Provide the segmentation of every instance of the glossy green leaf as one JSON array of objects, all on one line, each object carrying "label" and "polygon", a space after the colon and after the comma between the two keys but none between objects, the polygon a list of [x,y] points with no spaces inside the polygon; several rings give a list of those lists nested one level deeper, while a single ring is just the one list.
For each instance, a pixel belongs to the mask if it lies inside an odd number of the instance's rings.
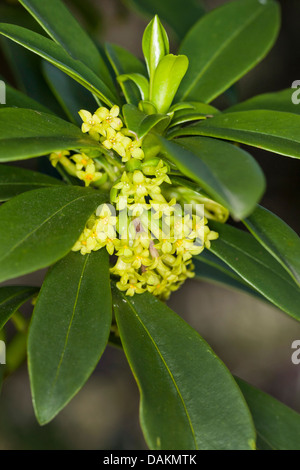
[{"label": "glossy green leaf", "polygon": [[188,31],[194,24],[204,13],[204,9],[198,0],[143,0],[128,0],[130,5],[131,5],[137,10],[148,17],[156,14],[170,26],[176,34],[178,38],[183,38]]},{"label": "glossy green leaf", "polygon": [[189,32],[180,47],[179,53],[187,55],[190,61],[189,68],[177,95],[178,100],[197,100],[205,102],[210,102],[227,89],[263,59],[274,43],[279,29],[279,7],[276,1],[270,0],[263,1],[259,0],[237,0],[228,3],[212,11],[203,17]]},{"label": "glossy green leaf", "polygon": [[39,189],[22,194],[14,198],[0,207],[0,282],[35,271],[48,266],[57,261],[68,253],[79,237],[89,217],[99,205],[105,202],[105,195],[97,191],[84,188],[67,186]]},{"label": "glossy green leaf", "polygon": [[206,249],[201,255],[193,258],[193,263],[195,267],[195,280],[202,280],[223,286],[249,294],[262,300],[266,299],[262,296],[250,286],[230,268],[213,254]]},{"label": "glossy green leaf", "polygon": [[168,115],[162,114],[153,114],[146,116],[142,121],[139,126],[138,132],[137,134],[139,138],[143,138],[144,137],[153,129],[157,130],[158,133],[163,132],[168,125],[170,121],[170,117]]},{"label": "glossy green leaf", "polygon": [[64,183],[57,179],[41,173],[20,168],[13,166],[0,165],[0,201],[6,201],[24,192],[36,189],[55,186],[61,185]]},{"label": "glossy green leaf", "polygon": [[[107,43],[106,46],[106,53],[117,77],[118,76],[124,74],[128,74],[137,73],[146,76],[146,68],[142,62],[127,50],[119,46],[113,44]],[[120,85],[124,94],[126,101],[137,106],[141,98],[140,97],[140,93],[135,84],[128,81],[124,82],[121,82]]]},{"label": "glossy green leaf", "polygon": [[136,73],[131,73],[133,74],[123,74],[118,76],[117,79],[119,83],[122,83],[128,80],[131,80],[138,88],[140,92],[141,98],[141,100],[148,100],[149,98],[149,83],[148,79],[144,76],[140,74]]},{"label": "glossy green leaf", "polygon": [[170,53],[161,59],[154,73],[152,88],[150,91],[150,99],[155,106],[158,112],[163,114],[168,112],[180,84],[188,68],[188,58],[183,55],[176,56]]},{"label": "glossy green leaf", "polygon": [[300,239],[296,232],[289,227],[286,223],[274,214],[263,207],[258,206],[255,210],[244,222],[247,227],[255,237],[263,246],[268,251],[274,256],[277,260],[288,272],[292,276],[296,283],[300,286]]},{"label": "glossy green leaf", "polygon": [[0,141],[0,161],[22,160],[28,158],[41,156],[56,151],[81,148],[99,148],[99,144],[87,135],[82,133],[79,128],[59,118],[52,115],[26,109],[10,108],[4,108],[0,110],[0,126],[1,130]]},{"label": "glossy green leaf", "polygon": [[36,287],[22,286],[6,286],[4,287],[0,287],[0,331],[6,323],[11,317],[19,308],[23,304],[34,296],[40,289]]},{"label": "glossy green leaf", "polygon": [[146,115],[136,107],[130,104],[123,105],[123,112],[124,118],[126,125],[132,132],[136,133],[137,137],[141,139],[152,129],[156,126],[161,125],[167,127],[170,120],[170,116],[160,114],[156,114]]},{"label": "glossy green leaf", "polygon": [[252,414],[257,432],[257,446],[259,450],[300,450],[299,430],[300,428],[300,416],[298,413],[264,392],[259,390],[240,379],[236,379],[239,386],[246,400]]},{"label": "glossy green leaf", "polygon": [[65,258],[59,261],[49,272],[44,282],[35,307],[29,333],[28,344],[28,361],[33,401],[35,412],[40,424],[45,424],[55,417],[58,413],[82,387],[96,366],[107,344],[111,323],[112,311],[111,294],[109,276],[109,264],[107,251],[103,249],[84,256],[78,253],[71,253]]},{"label": "glossy green leaf", "polygon": [[176,111],[172,120],[170,127],[181,124],[196,120],[203,119],[203,117],[212,116],[221,112],[210,105],[204,103],[196,102],[191,102],[187,103],[191,109],[184,109]]},{"label": "glossy green leaf", "polygon": [[57,100],[71,121],[76,124],[81,125],[82,121],[78,113],[82,109],[88,110],[93,113],[96,109],[98,107],[94,98],[89,91],[77,82],[72,79],[60,70],[47,62],[43,62],[43,72],[47,82]]},{"label": "glossy green leaf", "polygon": [[237,104],[225,110],[226,113],[232,112],[236,112],[254,110],[269,110],[287,112],[291,113],[300,114],[300,106],[292,102],[292,97],[295,90],[291,88],[277,92],[258,95],[243,102]]},{"label": "glossy green leaf", "polygon": [[22,92],[12,87],[6,83],[6,104],[2,104],[0,108],[7,107],[13,107],[29,109],[51,114],[53,114],[52,111],[28,96]]},{"label": "glossy green leaf", "polygon": [[300,158],[300,137],[299,133],[300,121],[300,116],[296,114],[264,110],[254,110],[250,111],[245,111],[221,114],[197,124],[175,131],[171,136],[190,135],[197,135],[208,136],[238,142],[270,151],[283,155],[298,158]]},{"label": "glossy green leaf", "polygon": [[131,104],[125,104],[122,109],[125,123],[127,128],[131,130],[133,132],[137,134],[141,123],[145,118],[147,116],[135,106]]},{"label": "glossy green leaf", "polygon": [[81,61],[73,59],[62,47],[50,39],[44,37],[34,32],[18,26],[0,23],[0,34],[30,50],[54,65],[78,82],[97,96],[105,103],[110,105],[118,102],[118,99],[101,79]]},{"label": "glossy green leaf", "polygon": [[142,47],[145,60],[148,72],[150,79],[150,97],[154,73],[160,62],[169,52],[169,42],[167,34],[157,15],[154,16],[154,17],[145,29],[142,41]]},{"label": "glossy green leaf", "polygon": [[206,193],[218,202],[230,210],[233,216],[238,219],[242,218],[251,213],[263,193],[265,185],[262,171],[251,155],[239,148],[217,140],[205,138],[193,138],[177,139],[175,143],[158,136],[154,138],[160,146],[161,150],[167,157],[176,164],[179,170],[185,175],[200,184]]},{"label": "glossy green leaf", "polygon": [[42,1],[38,0],[20,0],[20,2],[38,22],[42,26],[52,39],[62,46],[67,53],[74,59],[78,59],[96,73],[103,81],[108,86],[113,88],[113,83],[106,65],[93,41],[90,38],[61,0]]},{"label": "glossy green leaf", "polygon": [[300,300],[300,290],[285,270],[255,239],[252,235],[227,225],[220,224],[214,221],[210,221],[210,228],[219,233],[219,239],[214,241],[211,246],[211,251],[229,266],[249,284],[268,300],[282,310],[294,318],[300,320],[299,304]]},{"label": "glossy green leaf", "polygon": [[186,323],[166,306],[150,294],[137,295],[130,299],[114,288],[113,302],[116,318],[124,350],[139,387],[141,396],[140,409],[140,420],[146,441],[151,449],[171,450],[250,449],[254,447],[255,434],[249,412],[229,372],[203,339]]}]

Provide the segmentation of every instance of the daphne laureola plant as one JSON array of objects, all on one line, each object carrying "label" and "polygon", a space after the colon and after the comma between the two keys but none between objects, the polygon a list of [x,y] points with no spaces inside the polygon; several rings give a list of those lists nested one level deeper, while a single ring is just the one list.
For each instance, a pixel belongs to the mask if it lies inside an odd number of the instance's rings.
[{"label": "daphne laureola plant", "polygon": [[[290,90],[259,96],[221,111],[210,104],[262,59],[273,45],[279,30],[279,6],[275,0],[247,0],[230,2],[198,19],[185,36],[176,55],[170,52],[168,36],[157,14],[148,25],[142,38],[143,62],[119,46],[107,44],[104,51],[95,45],[60,0],[19,0],[50,37],[14,24],[0,23],[0,32],[8,49],[14,42],[35,54],[39,65],[35,78],[48,83],[40,103],[7,85],[7,105],[0,108],[0,159],[2,163],[37,158],[41,161],[41,172],[0,164],[0,264],[0,281],[6,281],[50,266],[41,288],[11,285],[0,288],[0,333],[5,340],[5,324],[11,319],[18,331],[7,347],[7,366],[0,366],[2,380],[16,368],[24,354],[25,340],[28,334],[27,351],[34,410],[40,425],[50,422],[82,387],[95,368],[108,343],[123,348],[140,390],[140,423],[146,441],[150,449],[299,449],[299,415],[274,399],[232,375],[199,334],[166,306],[165,301],[188,278],[217,282],[263,298],[299,322],[300,244],[297,234],[275,215],[258,205],[265,189],[265,178],[257,162],[240,144],[261,148],[282,156],[300,158],[299,109],[292,103]],[[32,297],[35,309],[29,326],[17,309]],[[236,221],[242,221],[247,231],[235,228],[229,221],[229,216]],[[54,107],[46,107],[45,101],[52,92]],[[180,4],[178,15],[188,15]]]}]

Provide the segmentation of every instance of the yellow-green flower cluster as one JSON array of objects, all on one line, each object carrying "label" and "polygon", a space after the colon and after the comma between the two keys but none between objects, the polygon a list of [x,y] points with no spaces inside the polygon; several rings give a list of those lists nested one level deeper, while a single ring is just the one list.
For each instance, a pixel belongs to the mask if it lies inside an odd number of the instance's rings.
[{"label": "yellow-green flower cluster", "polygon": [[111,268],[111,273],[118,277],[117,287],[131,296],[137,293],[150,292],[163,299],[167,299],[172,291],[177,290],[186,279],[193,276],[192,256],[200,254],[204,248],[210,246],[210,241],[218,237],[218,233],[210,231],[205,217],[192,214],[183,214],[175,199],[167,201],[162,194],[161,187],[162,183],[170,183],[168,168],[161,160],[154,167],[147,165],[147,174],[151,173],[152,177],[147,176],[139,169],[132,172],[124,172],[119,181],[113,186],[112,195],[112,201],[115,205],[118,215],[113,215],[114,207],[102,206],[89,221],[83,233],[73,249],[83,254],[106,247],[110,255],[115,254],[117,258],[115,265]]},{"label": "yellow-green flower cluster", "polygon": [[82,128],[81,127],[83,133],[89,133],[90,136],[101,143],[107,150],[113,150],[122,157],[122,162],[127,162],[133,158],[141,161],[144,157],[144,153],[141,146],[142,141],[131,137],[128,129],[124,127],[122,120],[118,117],[120,112],[119,107],[115,105],[109,110],[104,107],[98,108],[93,115],[88,111],[84,110],[80,110],[79,115],[83,121]]},{"label": "yellow-green flower cluster", "polygon": [[[115,255],[115,263],[110,273],[118,279],[117,287],[130,296],[148,291],[163,299],[167,299],[172,291],[176,290],[186,279],[194,276],[192,261],[192,256],[200,254],[205,247],[209,248],[211,241],[218,237],[218,233],[210,231],[204,211],[200,215],[192,210],[184,212],[180,204],[176,203],[177,198],[191,200],[191,194],[185,195],[175,191],[171,184],[168,164],[155,157],[146,159],[141,147],[142,142],[132,136],[132,132],[123,126],[118,106],[113,106],[110,110],[101,106],[93,114],[83,109],[79,113],[83,121],[82,130],[101,144],[105,155],[94,157],[92,153],[77,152],[71,155],[69,151],[54,152],[49,156],[54,167],[59,162],[72,175],[83,181],[87,185],[101,186],[109,178],[111,205],[107,204],[98,207],[97,211],[89,219],[82,234],[72,249],[84,255],[105,247],[110,255]],[[116,162],[121,157],[122,161]]]}]

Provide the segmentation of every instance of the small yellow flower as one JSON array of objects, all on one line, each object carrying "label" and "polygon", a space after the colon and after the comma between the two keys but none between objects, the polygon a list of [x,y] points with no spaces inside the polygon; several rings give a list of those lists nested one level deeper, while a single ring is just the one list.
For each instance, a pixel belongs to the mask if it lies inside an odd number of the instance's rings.
[{"label": "small yellow flower", "polygon": [[75,162],[76,166],[76,168],[79,172],[80,171],[89,164],[93,163],[93,160],[83,153],[79,154],[75,154],[70,158]]},{"label": "small yellow flower", "polygon": [[57,163],[59,162],[63,164],[67,159],[68,163],[69,161],[66,157],[70,155],[70,152],[68,151],[61,151],[57,152],[54,152],[50,154],[50,161],[53,166],[56,167]]},{"label": "small yellow flower", "polygon": [[99,180],[103,176],[101,172],[97,172],[94,163],[89,163],[86,167],[85,171],[77,171],[76,174],[79,179],[85,182],[85,185],[88,186],[93,182],[95,182]]},{"label": "small yellow flower", "polygon": [[106,148],[110,150],[111,149],[115,150],[122,158],[125,157],[126,153],[126,148],[129,144],[131,141],[131,139],[120,132],[116,132],[113,128],[108,128],[106,132],[106,138],[102,143],[102,145]]},{"label": "small yellow flower", "polygon": [[120,111],[119,107],[115,105],[109,111],[107,108],[103,107],[98,108],[95,114],[99,119],[102,125],[102,129],[106,132],[108,128],[112,128],[117,131],[119,131],[123,126],[122,120],[118,117]]},{"label": "small yellow flower", "polygon": [[81,129],[83,133],[88,133],[94,138],[99,141],[99,134],[103,134],[103,127],[99,118],[96,114],[92,115],[89,111],[83,110],[79,110],[79,114],[83,122]]},{"label": "small yellow flower", "polygon": [[132,158],[139,160],[143,160],[144,156],[144,152],[141,148],[142,141],[138,140],[132,140],[126,148],[126,155],[122,159],[123,163],[128,161]]}]

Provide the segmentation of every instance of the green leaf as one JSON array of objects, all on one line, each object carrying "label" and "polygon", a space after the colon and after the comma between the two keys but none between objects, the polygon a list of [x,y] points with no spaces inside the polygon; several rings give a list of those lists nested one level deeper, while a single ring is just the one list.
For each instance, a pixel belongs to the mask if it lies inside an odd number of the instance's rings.
[{"label": "green leaf", "polygon": [[87,220],[99,205],[105,202],[105,195],[97,191],[84,188],[67,186],[39,189],[22,194],[14,198],[0,207],[0,282],[35,271],[48,266],[57,261],[68,253],[81,234]]},{"label": "green leaf", "polygon": [[178,130],[173,133],[171,137],[185,135],[197,135],[208,136],[238,142],[270,151],[283,155],[298,158],[300,158],[300,137],[299,133],[300,121],[300,116],[295,114],[290,113],[262,110],[254,110],[250,111],[245,111],[220,114],[212,118],[201,122],[201,123]]},{"label": "green leaf", "polygon": [[268,300],[289,315],[297,320],[300,320],[299,304],[300,300],[300,289],[293,281],[282,266],[249,234],[228,225],[220,224],[214,221],[210,221],[209,226],[219,233],[219,239],[212,242],[211,251],[231,268],[249,284]]},{"label": "green leaf", "polygon": [[300,106],[292,103],[292,97],[294,90],[290,88],[285,90],[273,93],[269,93],[258,95],[254,97],[243,102],[237,104],[229,108],[224,111],[225,113],[242,111],[257,110],[259,109],[264,110],[269,110],[287,112],[291,113],[300,114]]},{"label": "green leaf", "polygon": [[[118,76],[124,74],[128,74],[137,73],[145,76],[147,72],[145,67],[143,63],[131,53],[125,49],[119,46],[112,44],[107,43],[105,49],[106,47],[106,53],[117,77]],[[121,82],[120,85],[124,94],[126,101],[137,106],[140,100],[140,95],[139,91],[133,83],[126,81],[128,82]]]},{"label": "green leaf", "polygon": [[65,406],[82,387],[95,368],[107,344],[110,329],[112,313],[108,255],[105,249],[84,256],[77,253],[71,253],[65,258],[59,261],[49,272],[44,282],[35,307],[28,340],[28,361],[34,408],[39,424],[45,424],[55,417],[60,410]]},{"label": "green leaf", "polygon": [[203,117],[212,116],[221,112],[210,105],[204,103],[196,102],[191,102],[189,103],[185,103],[190,105],[191,109],[186,110],[186,109],[176,111],[172,120],[170,127],[192,121],[203,119]]},{"label": "green leaf", "polygon": [[5,83],[6,91],[6,104],[1,105],[1,108],[6,107],[13,107],[29,109],[34,110],[45,113],[53,114],[52,111],[28,96],[27,95]]},{"label": "green leaf", "polygon": [[87,135],[82,133],[79,128],[59,118],[52,115],[26,109],[10,108],[4,108],[0,110],[0,126],[1,130],[0,141],[0,161],[22,160],[28,158],[41,156],[56,151],[81,148],[99,148],[99,144]]},{"label": "green leaf", "polygon": [[3,287],[0,287],[0,331],[6,323],[11,317],[19,308],[22,305],[28,300],[32,298],[40,289],[36,287],[22,286],[7,286]]},{"label": "green leaf", "polygon": [[0,201],[6,201],[24,192],[36,189],[55,186],[61,185],[64,183],[57,179],[41,173],[20,168],[13,166],[0,165]]},{"label": "green leaf", "polygon": [[262,207],[258,206],[255,210],[244,222],[246,226],[255,237],[270,254],[276,258],[279,263],[285,268],[299,286],[300,288],[300,238],[287,224],[274,214]]},{"label": "green leaf", "polygon": [[194,24],[204,13],[204,8],[200,5],[198,0],[184,0],[186,1],[178,0],[128,0],[130,5],[137,10],[148,17],[149,16],[157,15],[169,24],[169,25],[179,38],[183,38],[188,31]]},{"label": "green leaf", "polygon": [[71,78],[48,62],[43,62],[43,71],[46,80],[54,95],[71,121],[76,124],[81,125],[82,121],[78,113],[80,109],[90,110],[92,113],[98,107],[94,98],[89,91],[77,82],[71,79]]},{"label": "green leaf", "polygon": [[117,79],[119,83],[122,83],[128,80],[131,80],[138,88],[140,92],[142,101],[143,100],[148,100],[149,98],[149,82],[147,78],[140,74],[136,73],[131,73],[133,74],[123,74],[118,76]]},{"label": "green leaf", "polygon": [[105,63],[100,54],[97,47],[67,8],[61,0],[42,1],[38,0],[20,0],[20,2],[45,30],[54,41],[61,45],[64,49],[73,59],[77,59],[86,65],[102,79],[105,84],[113,89],[114,86]]},{"label": "green leaf", "polygon": [[197,100],[205,102],[210,102],[238,80],[263,59],[274,43],[279,29],[279,7],[277,3],[271,0],[238,0],[227,3],[204,16],[189,32],[180,47],[179,53],[187,55],[190,61],[189,68],[177,95],[178,100]]},{"label": "green leaf", "polygon": [[247,402],[254,420],[255,425],[257,432],[258,440],[257,445],[260,450],[300,450],[299,432],[300,424],[300,415],[296,412],[269,395],[259,390],[240,379],[236,379],[237,382]]},{"label": "green leaf", "polygon": [[161,150],[170,160],[174,162],[182,173],[198,183],[208,195],[224,206],[229,209],[233,216],[238,219],[242,218],[251,213],[262,195],[265,187],[263,174],[260,168],[251,155],[239,148],[217,140],[205,138],[192,138],[178,139],[174,143],[156,135],[155,140],[160,146]]},{"label": "green leaf", "polygon": [[167,127],[170,120],[170,116],[160,114],[156,114],[146,115],[136,107],[130,104],[123,105],[123,112],[124,118],[126,125],[132,132],[136,133],[137,137],[141,139],[147,134],[156,126],[159,125]]},{"label": "green leaf", "polygon": [[193,262],[195,269],[196,280],[202,280],[223,286],[249,294],[261,300],[266,300],[259,293],[252,288],[230,268],[213,254],[206,249],[201,255],[193,258]]},{"label": "green leaf", "polygon": [[57,67],[72,78],[78,82],[97,96],[106,104],[111,105],[118,102],[118,98],[114,95],[108,87],[96,74],[80,61],[72,58],[62,47],[51,40],[40,35],[34,32],[18,26],[0,23],[0,34],[10,39],[35,53]]},{"label": "green leaf", "polygon": [[150,87],[150,98],[159,113],[167,113],[172,103],[179,86],[188,68],[188,58],[183,55],[177,56],[170,54],[161,59],[154,73],[152,88],[152,91]]},{"label": "green leaf", "polygon": [[125,104],[122,109],[125,123],[127,128],[131,130],[133,132],[137,134],[141,123],[145,118],[147,116],[135,106],[131,104]]},{"label": "green leaf", "polygon": [[254,446],[255,435],[250,415],[230,373],[202,338],[186,323],[166,306],[149,293],[136,295],[131,300],[115,288],[113,297],[114,309],[123,347],[141,394],[140,411],[140,420],[146,441],[151,449],[175,450],[250,449]]},{"label": "green leaf", "polygon": [[168,125],[170,121],[170,117],[168,115],[162,114],[150,114],[152,115],[147,115],[142,121],[139,126],[139,128],[137,134],[139,138],[143,138],[144,137],[153,129],[157,130],[157,132],[164,131],[165,129]]},{"label": "green leaf", "polygon": [[167,34],[165,30],[160,21],[159,17],[155,15],[151,22],[147,26],[144,33],[142,41],[142,47],[148,72],[150,79],[150,99],[151,97],[151,91],[153,80],[154,74],[160,62],[169,52],[169,42]]}]

